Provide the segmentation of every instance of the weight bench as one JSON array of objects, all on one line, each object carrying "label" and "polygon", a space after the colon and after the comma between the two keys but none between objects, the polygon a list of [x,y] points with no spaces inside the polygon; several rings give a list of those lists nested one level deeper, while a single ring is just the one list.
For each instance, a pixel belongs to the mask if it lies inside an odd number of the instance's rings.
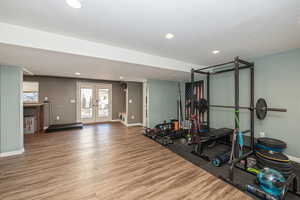
[{"label": "weight bench", "polygon": [[204,146],[212,142],[214,142],[220,140],[225,140],[226,143],[230,143],[230,137],[233,133],[234,131],[233,129],[225,128],[215,129],[211,128],[208,132],[200,133],[195,137],[197,137],[194,146],[194,151],[193,149],[192,153],[208,161],[210,161],[210,157],[203,153],[203,150]]}]

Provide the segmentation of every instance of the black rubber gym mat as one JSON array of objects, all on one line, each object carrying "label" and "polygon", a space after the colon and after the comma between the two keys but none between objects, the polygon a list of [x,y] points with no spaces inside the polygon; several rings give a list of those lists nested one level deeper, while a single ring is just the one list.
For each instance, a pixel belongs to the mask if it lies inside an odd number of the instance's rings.
[{"label": "black rubber gym mat", "polygon": [[83,128],[83,124],[81,123],[71,123],[69,124],[61,124],[55,125],[51,125],[44,131],[47,133],[59,131],[61,131],[75,129],[81,129]]},{"label": "black rubber gym mat", "polygon": [[[185,159],[205,170],[217,177],[228,177],[229,167],[231,167],[227,164],[223,165],[220,167],[214,167],[211,163],[206,161],[201,158],[198,157],[191,153],[190,153],[193,149],[192,145],[186,145],[186,140],[182,138],[183,139],[178,139],[174,141],[174,144],[168,146],[167,148],[176,153]],[[241,185],[252,184],[253,184],[255,180],[255,176],[252,175],[244,171],[239,170],[235,168],[235,183],[237,183]],[[204,149],[204,153],[208,154],[208,155],[213,157],[215,155],[223,151],[230,149],[230,147],[222,144],[217,144],[214,148],[210,149],[206,148]],[[289,200],[299,200],[299,197],[291,193],[287,193],[286,199]],[[293,163],[295,170],[294,170],[298,178],[299,176],[300,178],[300,164],[297,164]],[[243,191],[254,199],[258,199],[258,198],[250,194]],[[299,185],[298,187],[300,191],[300,189]]]},{"label": "black rubber gym mat", "polygon": [[271,138],[259,138],[257,139],[257,143],[258,143],[267,147],[272,148],[281,149],[285,149],[287,146],[288,145],[284,142],[280,140]]}]

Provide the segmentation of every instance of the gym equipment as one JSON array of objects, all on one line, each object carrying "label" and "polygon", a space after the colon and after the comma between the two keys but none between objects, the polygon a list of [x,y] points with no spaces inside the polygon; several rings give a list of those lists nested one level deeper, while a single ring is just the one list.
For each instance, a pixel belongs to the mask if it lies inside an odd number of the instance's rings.
[{"label": "gym equipment", "polygon": [[288,169],[290,170],[285,171],[280,168],[275,167],[277,166],[270,167],[270,165],[266,166],[267,165],[263,165],[258,162],[256,165],[258,168],[262,169],[267,168],[271,168],[278,171],[279,172],[286,178],[292,174],[294,172],[293,169]]},{"label": "gym equipment", "polygon": [[282,162],[290,162],[289,158],[285,155],[283,153],[279,152],[268,151],[263,149],[256,149],[256,150],[255,154],[259,156],[260,157],[273,161]]},{"label": "gym equipment", "polygon": [[164,122],[163,124],[159,124],[155,126],[156,131],[155,134],[155,140],[159,143],[165,146],[169,144],[172,144],[173,142],[169,136],[170,132],[173,131],[174,127],[173,128],[173,123],[168,123]]},{"label": "gym equipment", "polygon": [[219,167],[223,164],[227,163],[230,159],[230,152],[226,151],[228,152],[223,152],[215,157],[216,158],[213,158],[211,162],[213,166],[218,167]]},{"label": "gym equipment", "polygon": [[[255,108],[242,106],[239,106],[238,109],[243,109],[254,110],[256,111],[256,115],[258,119],[262,120],[266,118],[267,114],[268,111],[281,112],[287,112],[287,109],[279,108],[270,108],[268,107],[265,99],[261,98],[257,100]],[[234,109],[235,107],[236,106],[217,105],[209,105],[207,100],[205,99],[201,99],[198,101],[194,101],[194,107],[201,113],[203,113],[207,111],[209,107],[227,108],[231,108]],[[191,103],[189,104],[187,104],[187,106],[191,106],[193,104]]]},{"label": "gym equipment", "polygon": [[63,124],[51,125],[44,131],[47,133],[59,131],[62,131],[76,129],[81,129],[83,128],[83,124],[81,123],[72,123],[68,124]]},{"label": "gym equipment", "polygon": [[274,148],[272,148],[259,144],[258,142],[255,146],[256,149],[262,149],[268,151],[277,152],[281,152],[285,149]]},{"label": "gym equipment", "polygon": [[287,144],[284,142],[280,140],[276,139],[263,137],[264,138],[258,138],[257,141],[257,145],[260,147],[266,149],[264,150],[276,151],[280,152],[287,147]]},{"label": "gym equipment", "polygon": [[263,168],[257,175],[257,180],[261,188],[267,193],[277,197],[281,194],[286,180],[285,179],[281,174],[281,173],[273,169],[269,168]]},{"label": "gym equipment", "polygon": [[246,185],[246,189],[245,190],[261,199],[268,200],[277,200],[279,199],[267,193],[261,189],[252,184],[250,185]]},{"label": "gym equipment", "polygon": [[[255,96],[254,91],[255,80],[254,73],[254,63],[248,62],[239,58],[240,57],[235,57],[233,60],[225,63],[210,66],[199,69],[191,69],[191,83],[192,91],[194,88],[195,78],[195,74],[201,74],[206,76],[206,102],[202,100],[196,103],[195,98],[192,94],[190,109],[195,115],[195,110],[200,111],[205,110],[206,118],[205,116],[207,128],[210,130],[210,107],[230,108],[234,109],[235,128],[234,129],[236,133],[240,132],[239,120],[240,118],[240,109],[246,109],[250,111],[250,126],[249,130],[241,131],[244,133],[250,133],[250,150],[246,152],[241,156],[237,158],[233,159],[231,165],[229,169],[229,178],[223,178],[231,184],[235,185],[234,180],[234,169],[237,168],[244,171],[247,171],[247,158],[255,154],[255,140],[254,136],[255,126],[255,114],[260,119],[264,119],[266,116],[268,111],[287,112],[287,109],[277,108],[269,108],[265,100],[261,100],[259,99],[255,106],[254,97]],[[222,74],[220,73],[233,72],[234,74],[234,106],[228,106],[210,105],[210,77],[213,75]],[[249,69],[250,73],[249,96],[249,100],[250,104],[249,107],[240,106],[240,82],[240,70],[245,70]],[[294,193],[295,195],[300,196],[297,186],[297,181],[296,176],[293,174],[288,177],[286,182],[285,187],[293,186],[290,191]],[[234,155],[238,155],[239,148],[234,148]],[[238,165],[242,161],[245,163],[245,167],[241,167]],[[237,140],[233,141],[236,145]]]},{"label": "gym equipment", "polygon": [[226,143],[230,143],[230,137],[232,134],[234,130],[232,129],[225,128],[215,129],[211,128],[208,132],[204,132],[194,136],[196,139],[196,141],[194,145],[194,151],[193,149],[192,153],[208,161],[210,161],[210,159],[207,155],[203,153],[204,147],[206,145],[215,141],[219,141],[222,140]]},{"label": "gym equipment", "polygon": [[266,158],[262,157],[258,154],[256,154],[257,162],[258,162],[266,166],[271,166],[269,167],[276,166],[282,168],[291,168],[292,164],[291,166],[291,162],[281,162],[270,160]]},{"label": "gym equipment", "polygon": [[180,129],[179,121],[177,120],[172,120],[171,122],[173,123],[174,129],[175,131],[179,131]]},{"label": "gym equipment", "polygon": [[294,171],[294,169],[288,157],[281,152],[282,150],[278,151],[280,152],[273,151],[269,151],[262,148],[256,148],[256,150],[255,154],[257,158],[257,167],[262,168],[268,167],[274,169],[278,171],[285,177],[287,177],[291,175]]},{"label": "gym equipment", "polygon": [[155,129],[147,128],[144,130],[144,135],[153,139],[155,139],[156,135],[156,131],[155,133],[156,130]]},{"label": "gym equipment", "polygon": [[178,92],[179,98],[179,103],[178,101],[179,109],[178,119],[180,123],[180,128],[182,124],[183,119],[184,121],[183,117],[182,104],[182,100],[181,95],[182,97],[181,90],[180,82],[178,82],[178,90],[179,94]]},{"label": "gym equipment", "polygon": [[249,172],[254,174],[258,174],[260,171],[257,169],[248,167],[247,170]]},{"label": "gym equipment", "polygon": [[173,144],[173,140],[176,139],[181,138],[186,136],[188,130],[184,129],[175,130],[175,125],[176,123],[178,127],[179,125],[179,124],[178,120],[171,120],[170,124],[165,121],[165,122],[161,124],[156,125],[155,128],[151,129],[152,128],[146,128],[144,131],[144,135],[156,141],[162,145],[166,146],[170,144]]}]

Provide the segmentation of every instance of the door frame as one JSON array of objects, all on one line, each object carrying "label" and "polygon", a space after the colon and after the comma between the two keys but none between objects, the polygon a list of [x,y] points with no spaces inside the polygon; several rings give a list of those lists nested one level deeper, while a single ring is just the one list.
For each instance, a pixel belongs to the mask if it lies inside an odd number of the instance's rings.
[{"label": "door frame", "polygon": [[[112,91],[112,84],[103,83],[91,82],[78,81],[76,84],[76,120],[77,122],[81,122],[80,113],[80,89],[82,86],[86,86],[93,87],[93,92],[94,98],[93,96],[93,101],[97,100],[95,99],[97,92],[95,92],[97,88],[108,88],[110,91],[110,101],[109,105],[110,109],[108,120],[102,121],[97,121],[98,118],[94,115],[98,112],[93,111],[94,116],[93,117],[93,122],[82,122],[85,123],[98,123],[108,121],[112,121],[112,102],[113,98]],[[95,102],[92,103],[95,104]]]}]

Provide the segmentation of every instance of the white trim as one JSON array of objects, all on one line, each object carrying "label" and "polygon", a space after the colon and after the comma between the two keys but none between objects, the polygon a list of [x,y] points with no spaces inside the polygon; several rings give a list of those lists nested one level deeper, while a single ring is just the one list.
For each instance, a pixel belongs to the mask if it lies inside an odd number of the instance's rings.
[{"label": "white trim", "polygon": [[21,150],[14,151],[8,152],[0,153],[0,157],[5,157],[17,155],[23,154],[25,150],[24,149],[23,147]]},{"label": "white trim", "polygon": [[153,55],[133,50],[122,48],[115,46],[80,39],[63,35],[30,28],[1,22],[0,25],[0,33],[1,31],[0,43],[20,46],[32,48],[71,54],[118,61],[161,68],[186,72],[190,72],[191,68],[201,68],[198,65],[165,57]]},{"label": "white trim", "polygon": [[295,162],[300,163],[300,158],[288,155],[287,155],[289,159]]},{"label": "white trim", "polygon": [[19,134],[20,134],[19,138],[20,136],[19,144],[20,146],[18,147],[22,148],[22,154],[24,151],[24,115],[23,98],[23,83],[24,79],[23,81],[24,72],[22,71],[18,74],[20,75],[19,90],[19,95],[20,105],[19,109],[20,113],[19,117],[20,129]]},{"label": "white trim", "polygon": [[133,123],[129,124],[121,120],[120,122],[125,126],[128,127],[139,126],[143,126],[143,124],[141,123]]},{"label": "white trim", "polygon": [[125,121],[121,120],[120,122],[125,126],[127,127],[127,123]]},{"label": "white trim", "polygon": [[109,121],[113,122],[121,122],[123,120],[117,119],[114,119]]},{"label": "white trim", "polygon": [[[112,119],[112,108],[113,94],[112,96],[113,90],[112,84],[97,82],[89,82],[77,81],[76,86],[76,120],[77,122],[90,123],[95,123],[100,122],[111,121]],[[94,92],[97,90],[97,88],[103,88],[101,87],[108,88],[110,92],[109,97],[110,95],[110,108],[109,119],[107,120],[102,121],[97,118],[96,116],[96,112],[92,114],[94,114],[92,121],[85,121],[81,119],[80,118],[80,88],[83,86],[89,87],[93,88],[94,93],[93,100],[94,101],[95,101],[97,93],[98,92]],[[95,102],[94,103],[95,105]]]},{"label": "white trim", "polygon": [[29,75],[33,76],[35,74],[33,73],[24,67],[23,68],[23,72],[25,75]]},{"label": "white trim", "polygon": [[143,124],[141,123],[133,123],[131,124],[127,124],[127,127],[138,126],[143,126]]},{"label": "white trim", "polygon": [[126,110],[125,108],[126,112],[125,123],[126,125],[128,121],[128,116],[129,118],[128,113],[128,100],[129,102],[128,95],[128,85],[127,83],[126,92],[126,99],[125,97],[126,101]]},{"label": "white trim", "polygon": [[147,81],[144,81],[143,84],[143,126],[146,127],[147,127]]}]

